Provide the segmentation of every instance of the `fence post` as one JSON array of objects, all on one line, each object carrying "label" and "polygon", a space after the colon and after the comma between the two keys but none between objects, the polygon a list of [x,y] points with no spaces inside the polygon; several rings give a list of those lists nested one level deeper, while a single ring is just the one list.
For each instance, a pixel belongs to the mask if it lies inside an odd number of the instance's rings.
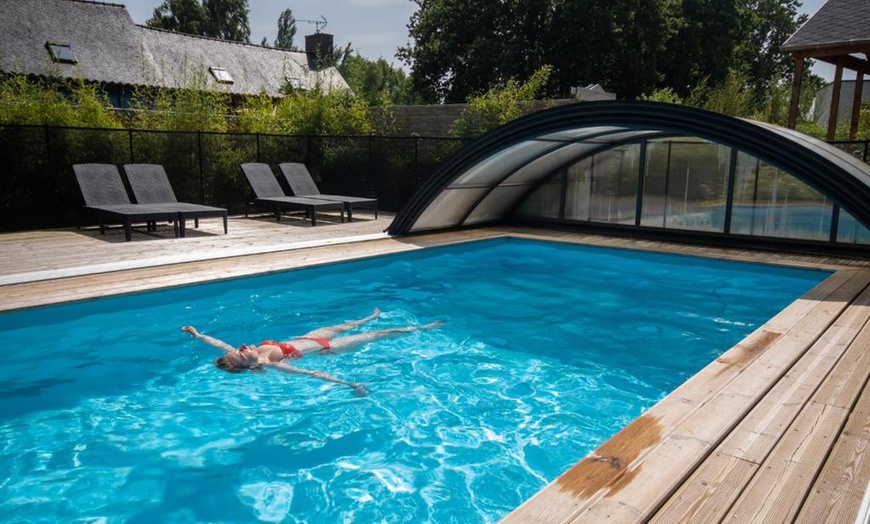
[{"label": "fence post", "polygon": [[414,168],[415,190],[419,188],[420,182],[419,154],[419,136],[414,136]]},{"label": "fence post", "polygon": [[44,125],[45,136],[46,156],[47,160],[46,165],[46,180],[50,180],[51,174],[51,159],[50,136],[50,132],[48,124]]},{"label": "fence post", "polygon": [[130,154],[130,160],[131,164],[134,164],[135,162],[134,150],[133,145],[133,133],[132,129],[128,129],[128,139]]},{"label": "fence post", "polygon": [[201,141],[202,135],[201,131],[197,131],[198,157],[199,168],[200,188],[201,191],[200,196],[200,202],[205,203],[204,177],[203,156],[202,139]]}]

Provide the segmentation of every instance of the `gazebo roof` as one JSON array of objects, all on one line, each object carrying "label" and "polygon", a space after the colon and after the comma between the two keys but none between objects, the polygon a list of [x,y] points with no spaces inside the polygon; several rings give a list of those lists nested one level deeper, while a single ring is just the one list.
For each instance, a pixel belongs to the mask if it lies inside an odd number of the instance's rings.
[{"label": "gazebo roof", "polygon": [[856,51],[870,51],[870,0],[828,0],[811,18],[782,45],[782,51],[790,53],[809,51],[808,56],[821,56],[827,54],[825,50],[841,50],[854,47]]}]

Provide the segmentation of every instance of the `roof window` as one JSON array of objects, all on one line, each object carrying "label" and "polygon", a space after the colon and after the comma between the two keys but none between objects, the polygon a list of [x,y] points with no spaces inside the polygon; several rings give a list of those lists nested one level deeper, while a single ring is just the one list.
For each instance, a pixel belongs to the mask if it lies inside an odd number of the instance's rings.
[{"label": "roof window", "polygon": [[233,84],[234,81],[231,75],[224,68],[218,67],[209,67],[209,70],[215,79],[218,83],[229,84]]},{"label": "roof window", "polygon": [[50,54],[53,61],[63,63],[69,63],[74,64],[78,62],[69,44],[63,44],[50,42],[46,42],[46,47]]}]

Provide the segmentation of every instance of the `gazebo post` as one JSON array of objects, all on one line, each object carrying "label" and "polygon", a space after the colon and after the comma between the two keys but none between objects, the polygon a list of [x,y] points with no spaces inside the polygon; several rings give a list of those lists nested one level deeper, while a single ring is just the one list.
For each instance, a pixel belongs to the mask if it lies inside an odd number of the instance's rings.
[{"label": "gazebo post", "polygon": [[850,140],[854,140],[857,134],[858,127],[860,116],[860,112],[863,95],[863,87],[864,77],[867,69],[865,61],[857,70],[856,75],[854,89],[854,94],[851,119],[849,137]]},{"label": "gazebo post", "polygon": [[827,140],[830,141],[834,139],[836,131],[842,82],[843,68],[843,62],[842,57],[838,57],[837,60],[832,92],[830,109],[827,132]]},{"label": "gazebo post", "polygon": [[792,89],[787,128],[795,129],[797,120],[797,115],[799,110],[800,96],[805,60],[802,55],[795,54],[795,65]]}]

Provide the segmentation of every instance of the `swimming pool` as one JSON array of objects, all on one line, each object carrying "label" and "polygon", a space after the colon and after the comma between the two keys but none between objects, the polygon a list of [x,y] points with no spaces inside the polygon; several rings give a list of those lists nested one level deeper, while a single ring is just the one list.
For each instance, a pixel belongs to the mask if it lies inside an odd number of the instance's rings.
[{"label": "swimming pool", "polygon": [[[483,242],[273,275],[0,315],[0,339],[7,348],[6,364],[0,371],[0,512],[10,520],[122,519],[136,521],[469,522],[497,520],[768,318],[826,277],[826,273],[511,239]],[[235,344],[293,336],[318,326],[364,316],[376,305],[385,312],[371,329],[446,319],[444,328],[375,344],[350,355],[305,358],[298,364],[368,384],[372,395],[359,400],[342,387],[277,373],[229,375],[210,364],[217,352],[178,331],[186,323]],[[37,362],[13,348],[39,349],[45,359]]]}]

